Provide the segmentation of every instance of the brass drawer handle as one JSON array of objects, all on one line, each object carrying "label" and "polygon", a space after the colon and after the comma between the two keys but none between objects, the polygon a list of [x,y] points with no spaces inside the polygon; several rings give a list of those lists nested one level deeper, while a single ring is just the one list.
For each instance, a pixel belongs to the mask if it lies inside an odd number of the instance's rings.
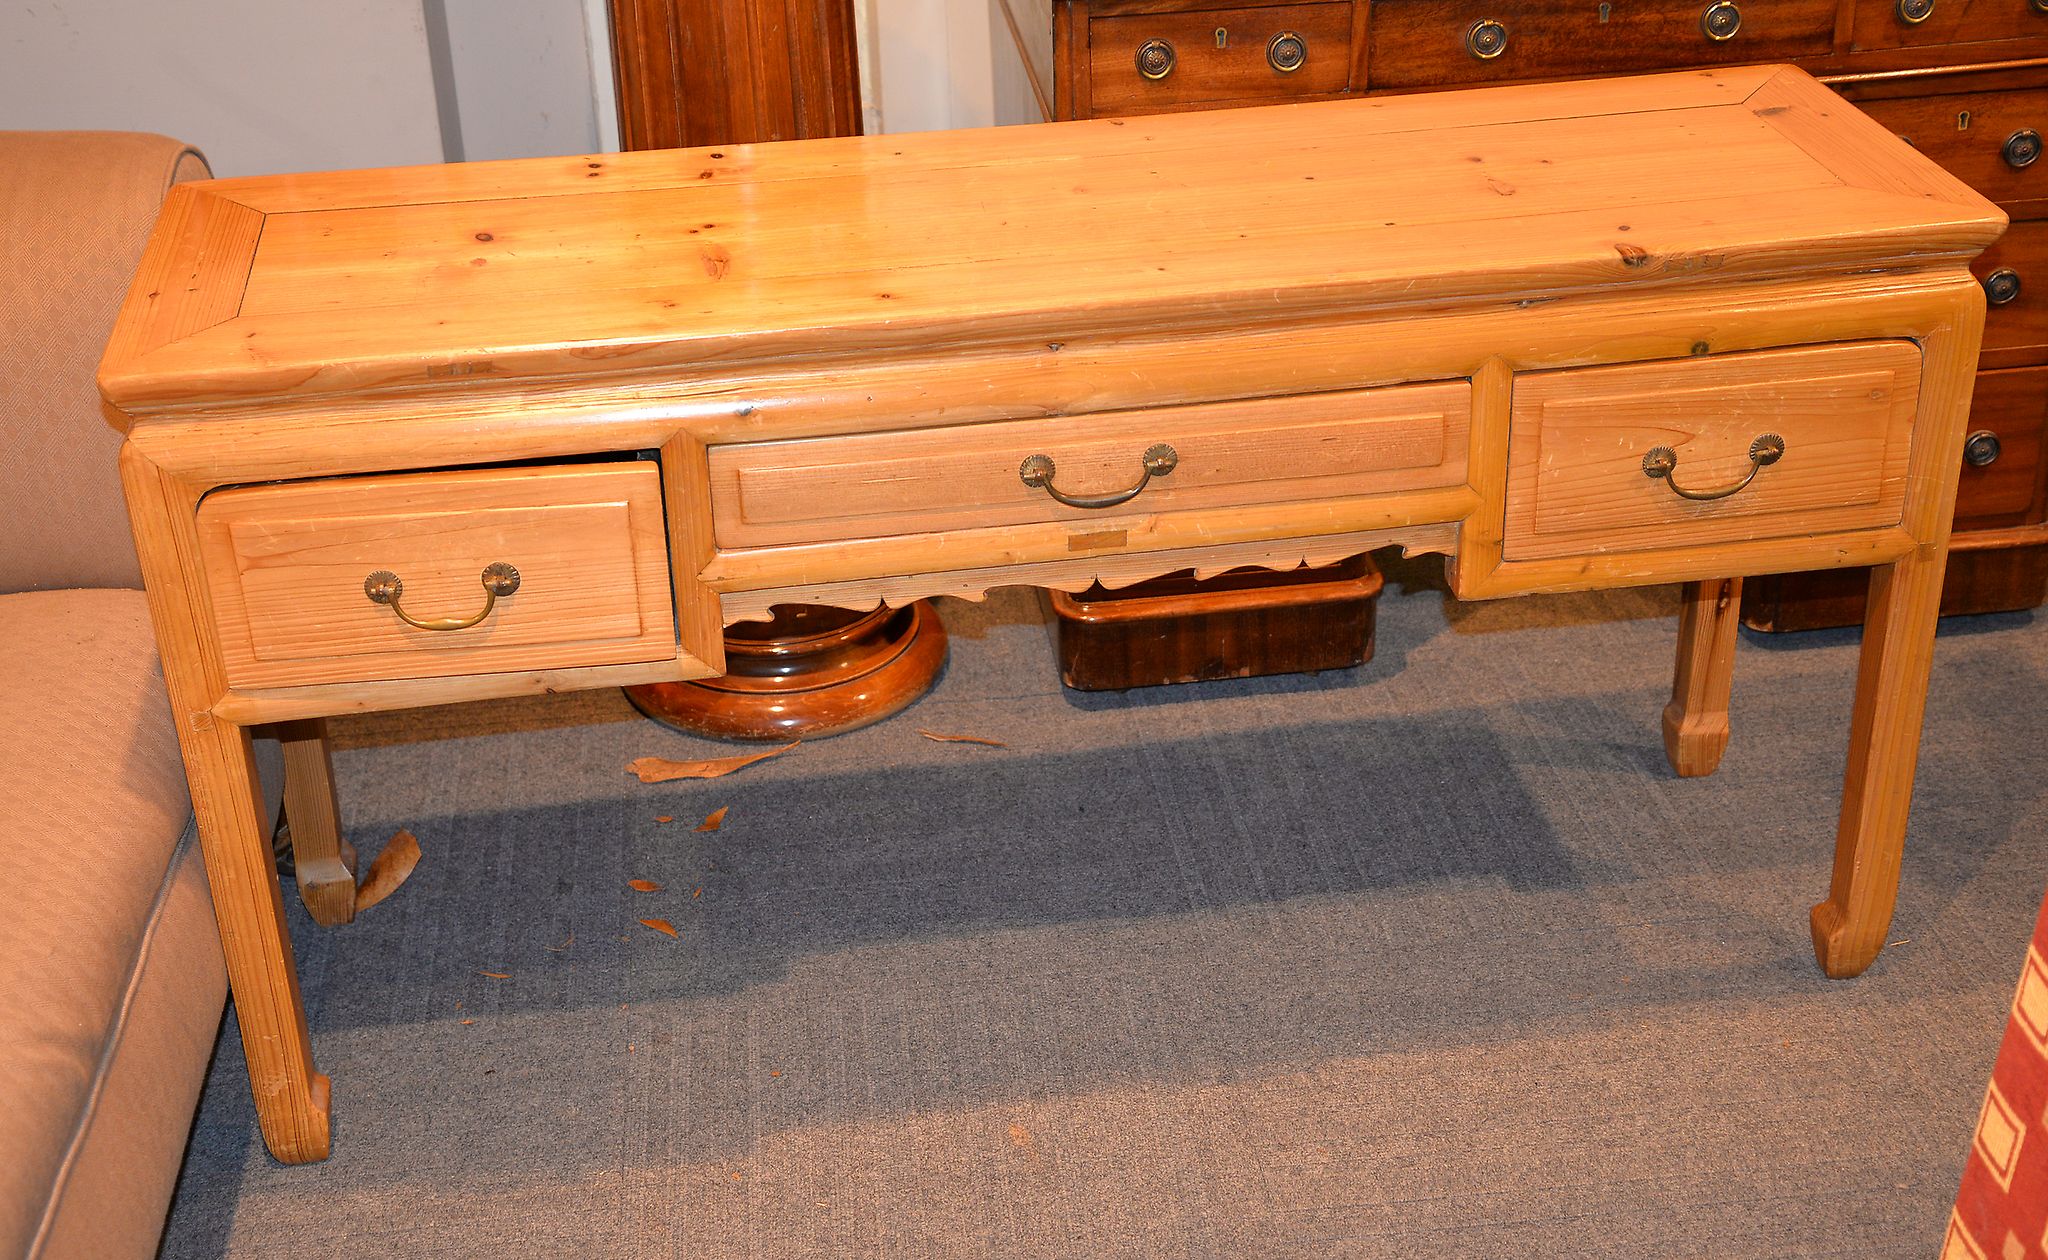
[{"label": "brass drawer handle", "polygon": [[2001,149],[2001,157],[2012,169],[2023,169],[2030,166],[2040,157],[2042,150],[2042,138],[2039,132],[2032,128],[2023,128],[2012,133],[2005,141]]},{"label": "brass drawer handle", "polygon": [[1178,58],[1172,44],[1164,39],[1150,39],[1140,46],[1136,53],[1136,67],[1142,78],[1151,81],[1163,80],[1172,73]]},{"label": "brass drawer handle", "polygon": [[2015,270],[2002,267],[1985,276],[1981,282],[1989,305],[1995,307],[2007,305],[2019,298],[2022,289],[2021,278]]},{"label": "brass drawer handle", "polygon": [[1711,41],[1720,42],[1733,38],[1740,29],[1741,15],[1738,6],[1730,0],[1714,0],[1701,14],[1701,27],[1703,32]]},{"label": "brass drawer handle", "polygon": [[1503,24],[1494,19],[1481,19],[1473,23],[1466,32],[1465,43],[1469,53],[1476,59],[1489,60],[1499,57],[1505,50],[1509,33]]},{"label": "brass drawer handle", "polygon": [[2002,443],[1997,433],[1987,430],[1977,430],[1967,435],[1964,453],[1964,464],[1974,468],[1988,467],[1997,461],[2002,452]]},{"label": "brass drawer handle", "polygon": [[1305,64],[1308,52],[1304,38],[1294,31],[1282,31],[1271,38],[1266,51],[1267,59],[1272,69],[1281,74],[1291,74],[1301,69]]},{"label": "brass drawer handle", "polygon": [[1895,14],[1900,22],[1907,25],[1918,25],[1925,22],[1933,14],[1935,7],[1935,0],[1896,0]]},{"label": "brass drawer handle", "polygon": [[511,596],[520,588],[520,573],[512,565],[498,562],[483,568],[480,579],[488,597],[481,609],[473,615],[465,618],[418,619],[405,612],[399,604],[403,591],[403,580],[389,570],[376,570],[364,579],[364,592],[371,602],[388,606],[406,624],[428,631],[456,631],[477,625],[491,613],[498,598]]},{"label": "brass drawer handle", "polygon": [[1647,477],[1665,480],[1674,493],[1687,500],[1698,501],[1716,500],[1732,496],[1749,485],[1761,468],[1777,462],[1785,453],[1786,443],[1779,435],[1766,433],[1759,436],[1752,442],[1748,453],[1751,463],[1748,472],[1737,481],[1716,488],[1700,490],[1687,489],[1677,484],[1674,476],[1678,461],[1676,453],[1670,447],[1658,446],[1647,452],[1642,461],[1642,469]]},{"label": "brass drawer handle", "polygon": [[1019,469],[1020,478],[1026,486],[1043,489],[1055,500],[1068,506],[1087,509],[1102,509],[1116,506],[1131,500],[1144,490],[1152,478],[1169,476],[1177,466],[1178,456],[1173,447],[1163,442],[1152,446],[1143,453],[1140,479],[1128,489],[1101,495],[1070,495],[1054,487],[1055,466],[1052,458],[1043,454],[1032,454],[1022,462]]}]

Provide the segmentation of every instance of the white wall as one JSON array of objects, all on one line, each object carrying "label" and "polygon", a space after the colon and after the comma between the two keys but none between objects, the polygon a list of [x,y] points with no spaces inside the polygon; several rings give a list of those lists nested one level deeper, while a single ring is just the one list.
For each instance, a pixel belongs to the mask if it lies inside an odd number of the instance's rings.
[{"label": "white wall", "polygon": [[[604,0],[437,0],[446,24],[458,142],[449,156],[471,161],[514,157],[557,156],[616,150],[618,145]],[[429,21],[434,20],[436,4],[428,3]]]},{"label": "white wall", "polygon": [[863,58],[864,71],[871,67],[876,81],[865,86],[875,130],[887,133],[990,126],[997,122],[995,89],[992,75],[995,35],[1010,43],[1007,30],[992,30],[989,0],[855,0],[868,6],[863,27],[871,47]]},{"label": "white wall", "polygon": [[149,0],[15,0],[0,9],[0,127],[11,129],[132,129],[167,133],[202,147],[219,175],[233,175],[441,161],[442,147],[420,0],[204,0],[168,4]]},{"label": "white wall", "polygon": [[603,0],[12,0],[0,5],[0,129],[102,128],[160,131],[199,145],[222,176],[438,162],[447,157],[484,158],[569,154],[617,148]]}]

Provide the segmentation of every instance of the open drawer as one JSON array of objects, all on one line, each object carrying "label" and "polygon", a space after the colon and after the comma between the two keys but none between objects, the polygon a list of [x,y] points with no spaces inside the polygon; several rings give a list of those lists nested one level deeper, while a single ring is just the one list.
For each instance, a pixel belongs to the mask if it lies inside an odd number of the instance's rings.
[{"label": "open drawer", "polygon": [[228,684],[239,687],[273,687],[667,660],[677,649],[659,469],[647,461],[376,475],[232,488],[209,494],[197,509],[202,556]]}]

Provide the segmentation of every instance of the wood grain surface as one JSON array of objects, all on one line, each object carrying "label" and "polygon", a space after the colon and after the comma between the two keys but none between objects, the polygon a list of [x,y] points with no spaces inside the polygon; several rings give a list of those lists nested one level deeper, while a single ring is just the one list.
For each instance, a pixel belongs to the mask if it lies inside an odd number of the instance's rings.
[{"label": "wood grain surface", "polygon": [[[198,510],[202,557],[217,614],[225,673],[233,686],[262,687],[634,662],[673,657],[676,645],[658,470],[649,463],[440,472],[239,488],[208,496]],[[518,569],[522,582],[478,626],[452,631],[418,629],[365,596],[364,581],[373,571],[395,572],[404,584],[400,605],[420,619],[468,616],[486,601],[479,577],[485,566],[503,561]]]},{"label": "wood grain surface", "polygon": [[[1702,30],[1701,15],[1707,0],[1642,0],[1611,5],[1603,22],[1562,16],[1551,0],[1373,0],[1370,22],[1369,80],[1375,88],[1467,86],[1510,80],[1613,73],[1619,69],[1649,70],[1721,63],[1781,60],[1827,54],[1833,47],[1837,0],[1785,0],[1741,5],[1741,29],[1727,42],[1711,40]],[[1495,58],[1480,60],[1466,47],[1467,30],[1480,20],[1496,21],[1507,29],[1505,49]]]},{"label": "wood grain surface", "polygon": [[[1470,385],[1460,382],[1097,415],[782,442],[722,445],[710,449],[713,518],[720,546],[739,547],[1053,521],[1082,521],[1145,512],[1217,508],[1463,485]],[[1140,477],[1143,453],[1159,442],[1172,446],[1179,462],[1172,472],[1148,483],[1128,506],[1101,510],[1066,507],[1020,479],[1020,463],[1030,455],[1045,454],[1055,463],[1054,486],[1069,494],[1103,494],[1129,487]]]},{"label": "wood grain surface", "polygon": [[[1220,8],[1183,12],[1098,18],[1091,24],[1089,54],[1090,93],[1099,114],[1129,115],[1207,101],[1228,101],[1245,104],[1344,91],[1351,83],[1350,32],[1353,6],[1345,1],[1242,8]],[[1268,43],[1282,32],[1298,36],[1306,47],[1306,59],[1297,70],[1282,74],[1268,61]],[[1176,64],[1162,79],[1149,80],[1140,73],[1135,60],[1138,48],[1157,39],[1172,47]]]},{"label": "wood grain surface", "polygon": [[612,48],[623,145],[634,150],[859,134],[860,111],[852,0],[609,0]]},{"label": "wood grain surface", "polygon": [[[875,358],[914,349],[1244,324],[1247,309],[1272,320],[1685,282],[1706,268],[1723,279],[1886,265],[1910,237],[1917,265],[1976,254],[2003,226],[1966,187],[1795,72],[1765,67],[1569,85],[1286,107],[1277,116],[1250,111],[1002,129],[1000,144],[973,132],[868,138],[342,175],[202,184],[189,196],[235,198],[265,214],[254,262],[205,273],[202,294],[232,293],[240,315],[184,337],[171,335],[151,303],[132,297],[100,381],[117,408],[151,411],[182,401],[298,397],[455,379],[482,383],[690,366],[696,372],[801,354]],[[175,233],[157,236],[146,269],[190,244]],[[1888,144],[1845,143],[1861,125]],[[1157,230],[1169,204],[1176,229]]]},{"label": "wood grain surface", "polygon": [[[1897,525],[1903,512],[1907,458],[1918,401],[1920,350],[1911,342],[1882,342],[1763,352],[1706,359],[1525,375],[1516,381],[1512,409],[1505,555],[1521,559],[1670,545],[1701,544]],[[1784,456],[1728,497],[1704,502],[1682,498],[1673,486],[1698,491],[1732,484],[1749,472],[1751,442],[1769,433],[1784,439]],[[1679,464],[1667,479],[1645,476],[1642,461],[1654,447],[1672,450]]]}]

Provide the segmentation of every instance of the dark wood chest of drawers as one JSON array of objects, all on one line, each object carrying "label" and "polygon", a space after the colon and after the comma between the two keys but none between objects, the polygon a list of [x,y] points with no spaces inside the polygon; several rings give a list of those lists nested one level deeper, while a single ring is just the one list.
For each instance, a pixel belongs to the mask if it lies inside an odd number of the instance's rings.
[{"label": "dark wood chest of drawers", "polygon": [[[1093,118],[1765,62],[1789,62],[1805,68],[2006,210],[2014,220],[2010,231],[1975,266],[1990,302],[1961,485],[1944,612],[1978,612],[2034,607],[2048,595],[2048,161],[2041,160],[2048,123],[2048,0],[1273,0],[991,0],[1015,37],[1021,66],[1008,68],[1017,121]],[[1765,630],[1848,624],[1862,619],[1863,585],[1857,573],[1754,578],[1745,588],[1745,620]]]}]

